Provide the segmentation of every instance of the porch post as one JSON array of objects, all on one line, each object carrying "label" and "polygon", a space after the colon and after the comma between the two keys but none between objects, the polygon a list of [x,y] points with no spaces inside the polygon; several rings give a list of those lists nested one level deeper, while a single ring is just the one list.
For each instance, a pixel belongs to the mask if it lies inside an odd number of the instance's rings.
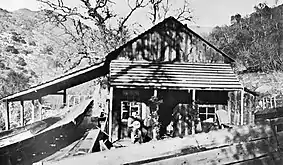
[{"label": "porch post", "polygon": [[231,107],[232,109],[231,103],[232,99],[231,94],[231,92],[228,92],[228,120],[229,124],[233,124],[231,122]]},{"label": "porch post", "polygon": [[[193,109],[195,106],[196,95],[196,91],[194,88],[192,91],[192,103]],[[195,122],[196,121],[192,120],[192,133],[194,136],[195,132]]]},{"label": "porch post", "polygon": [[270,97],[270,107],[273,108],[273,97]]},{"label": "porch post", "polygon": [[3,101],[4,109],[6,110],[5,123],[5,129],[8,130],[10,129],[10,119],[9,115],[10,117],[9,112],[9,102],[10,101],[7,100]]},{"label": "porch post", "polygon": [[31,105],[31,122],[34,123],[35,119],[35,109],[34,100],[32,100],[31,103],[32,107]]},{"label": "porch post", "polygon": [[241,96],[240,111],[240,125],[243,125],[244,123],[244,115],[243,117],[244,113],[244,90],[241,90]]},{"label": "porch post", "polygon": [[109,141],[112,142],[112,130],[113,118],[112,120],[113,116],[112,112],[113,102],[113,87],[110,87],[110,91],[109,96],[110,94],[109,105],[109,128],[108,126],[109,132],[108,130],[109,137]]},{"label": "porch post", "polygon": [[67,92],[65,88],[63,91],[63,105],[66,106],[67,102]]},{"label": "porch post", "polygon": [[24,106],[24,102],[22,99],[20,102],[21,106],[20,115],[20,125],[23,126],[25,125],[24,120],[24,108],[25,110]]},{"label": "porch post", "polygon": [[70,102],[70,95],[66,95],[66,105],[68,109],[70,105],[69,100]]},{"label": "porch post", "polygon": [[253,101],[252,103],[253,97],[254,96],[250,95],[249,100],[249,120],[248,124],[253,124],[253,118],[252,120],[253,116],[252,118],[253,112],[253,106],[252,108],[253,104]]},{"label": "porch post", "polygon": [[157,97],[157,89],[154,89],[154,93],[153,96]]},{"label": "porch post", "polygon": [[234,114],[234,123],[235,125],[239,125],[240,121],[239,123],[239,115],[240,111],[239,113],[238,99],[238,91],[234,91],[234,109],[235,107]]},{"label": "porch post", "polygon": [[39,119],[42,120],[42,105],[41,102],[42,104],[42,99],[40,97],[38,100],[39,116]]}]

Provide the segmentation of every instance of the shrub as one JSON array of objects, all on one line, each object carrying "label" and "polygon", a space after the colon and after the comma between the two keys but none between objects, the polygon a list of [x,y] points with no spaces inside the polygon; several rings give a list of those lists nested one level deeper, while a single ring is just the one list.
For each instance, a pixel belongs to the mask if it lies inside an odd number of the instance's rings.
[{"label": "shrub", "polygon": [[21,66],[26,66],[27,64],[23,58],[22,57],[18,57],[18,61],[17,59],[16,63]]},{"label": "shrub", "polygon": [[21,43],[26,44],[26,41],[23,39],[20,40]]},{"label": "shrub", "polygon": [[0,69],[5,69],[5,64],[2,62],[0,62]]},{"label": "shrub", "polygon": [[19,54],[19,51],[13,46],[10,45],[6,47],[5,50],[6,52],[10,52],[14,54]]},{"label": "shrub", "polygon": [[31,54],[34,52],[31,50],[22,50],[22,53],[26,55]]},{"label": "shrub", "polygon": [[53,53],[54,49],[51,45],[46,45],[48,46],[45,46],[41,52],[41,53],[46,54],[52,55],[51,54]]},{"label": "shrub", "polygon": [[35,41],[31,41],[30,40],[29,45],[33,46],[37,46],[36,45]]},{"label": "shrub", "polygon": [[11,39],[16,42],[20,42],[20,38],[18,36],[14,35],[10,37],[12,38]]}]

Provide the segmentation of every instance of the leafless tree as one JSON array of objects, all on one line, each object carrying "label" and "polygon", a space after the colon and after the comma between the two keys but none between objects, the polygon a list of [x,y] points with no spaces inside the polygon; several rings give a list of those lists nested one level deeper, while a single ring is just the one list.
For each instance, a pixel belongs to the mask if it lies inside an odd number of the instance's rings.
[{"label": "leafless tree", "polygon": [[[125,0],[127,5],[125,7],[126,14],[122,15],[115,11],[115,6],[119,2],[111,0],[77,0],[78,5],[73,7],[67,4],[68,0],[36,0],[43,4],[49,20],[64,28],[66,34],[70,35],[73,42],[77,42],[80,46],[79,54],[81,58],[74,63],[73,67],[76,67],[84,58],[88,58],[92,62],[97,61],[94,59],[101,59],[101,56],[98,55],[94,57],[92,52],[96,54],[97,47],[100,47],[104,54],[108,53],[115,48],[124,43],[129,39],[131,29],[128,27],[134,24],[140,24],[137,22],[130,22],[130,18],[139,10],[144,10],[148,12],[148,17],[153,25],[169,16],[173,16],[181,21],[192,21],[191,12],[188,0],[184,0],[180,5],[176,6],[172,3],[181,2],[176,0]],[[67,21],[72,21],[72,28],[66,26]]]}]

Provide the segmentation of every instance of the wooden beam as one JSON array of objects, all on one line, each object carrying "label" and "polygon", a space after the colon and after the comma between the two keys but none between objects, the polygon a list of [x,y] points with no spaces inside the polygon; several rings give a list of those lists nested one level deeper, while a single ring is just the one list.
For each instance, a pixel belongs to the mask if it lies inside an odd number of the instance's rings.
[{"label": "wooden beam", "polygon": [[231,107],[232,109],[231,104],[232,99],[231,96],[231,92],[228,92],[228,104],[227,102],[228,106],[228,120],[229,124],[233,124],[231,122]]},{"label": "wooden beam", "polygon": [[35,103],[33,99],[31,102],[31,123],[34,123],[35,121],[35,108],[34,103]]},{"label": "wooden beam", "polygon": [[154,91],[153,96],[157,97],[158,93],[157,94],[157,89],[154,89]]},{"label": "wooden beam", "polygon": [[48,95],[64,95],[64,93],[63,92],[59,92],[57,93],[52,93]]},{"label": "wooden beam", "polygon": [[240,125],[243,125],[244,123],[244,90],[241,90],[241,94],[240,109]]},{"label": "wooden beam", "polygon": [[[192,91],[192,104],[194,108],[193,109],[197,106],[194,105],[196,105],[195,100],[196,102],[196,91],[194,88]],[[192,121],[192,133],[194,136],[195,132],[195,123],[193,119]]]},{"label": "wooden beam", "polygon": [[24,120],[24,108],[25,110],[24,105],[24,101],[20,101],[21,106],[20,115],[20,123],[22,127],[25,125]]},{"label": "wooden beam", "polygon": [[64,89],[63,94],[63,104],[64,106],[67,105],[67,91],[68,90]]},{"label": "wooden beam", "polygon": [[41,102],[42,104],[42,100],[40,97],[38,100],[38,105],[39,115],[39,119],[42,120],[43,119],[42,114],[42,106]]},{"label": "wooden beam", "polygon": [[3,100],[4,109],[6,110],[5,113],[6,113],[5,120],[5,129],[8,130],[10,129],[10,117],[8,116],[10,116],[9,112],[10,114],[9,109],[9,103],[6,99],[4,102]]},{"label": "wooden beam", "polygon": [[[274,139],[274,134],[269,125],[258,125],[253,127],[247,126],[236,128],[230,130],[226,129],[216,131],[212,131],[208,133],[201,133],[194,136],[189,136],[181,138],[173,138],[157,141],[153,141],[139,145],[131,145],[127,147],[123,147],[105,152],[97,152],[78,157],[72,157],[60,160],[54,164],[66,165],[73,164],[97,164],[101,165],[118,164],[142,164],[153,163],[164,160],[170,164],[198,164],[198,160],[204,164],[227,164],[239,162],[248,159],[258,157],[264,154],[264,155],[276,150],[276,143],[272,143]],[[175,158],[178,159],[184,157],[188,157],[187,162],[174,163],[169,161]],[[42,163],[45,165],[55,163],[50,161]],[[204,151],[200,151],[199,148],[204,148]],[[190,149],[197,149],[194,151]]]},{"label": "wooden beam", "polygon": [[113,117],[112,111],[113,105],[113,87],[110,87],[110,91],[109,93],[110,97],[109,106],[109,115],[108,113],[109,119],[109,131],[108,129],[109,133],[108,131],[109,137],[109,141],[112,142],[112,131]]},{"label": "wooden beam", "polygon": [[70,105],[70,97],[72,96],[68,95],[67,94],[66,98],[67,96],[66,105],[69,109]]},{"label": "wooden beam", "polygon": [[[268,141],[267,143],[265,139],[264,140],[260,140],[249,142],[244,142],[239,144],[235,144],[221,148],[214,149],[191,154],[189,154],[178,156],[172,156],[172,158],[166,159],[162,159],[154,162],[146,163],[149,165],[161,165],[176,164],[174,165],[180,164],[178,165],[185,164],[195,164],[199,165],[216,164],[230,164],[237,163],[241,164],[245,161],[246,161],[263,157],[269,154],[275,154],[276,150],[271,147],[266,147],[264,146],[268,146],[269,142]],[[261,149],[265,147],[266,148],[265,150]],[[241,151],[239,151],[239,148],[241,148]],[[252,163],[250,164],[254,164],[256,163]],[[273,164],[272,161],[271,164]],[[254,147],[249,147],[252,146]]]},{"label": "wooden beam", "polygon": [[237,97],[238,99],[238,91],[234,91],[234,106],[235,110],[234,111],[234,123],[235,125],[239,125],[239,117],[238,119],[239,114],[238,101]]},{"label": "wooden beam", "polygon": [[249,101],[249,123],[247,124],[253,124],[253,97],[251,94],[248,101]]}]

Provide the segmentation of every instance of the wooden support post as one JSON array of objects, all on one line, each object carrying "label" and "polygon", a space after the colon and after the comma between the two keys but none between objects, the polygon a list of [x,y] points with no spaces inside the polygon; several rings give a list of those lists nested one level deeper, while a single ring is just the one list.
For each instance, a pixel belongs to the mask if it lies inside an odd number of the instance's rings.
[{"label": "wooden support post", "polygon": [[24,105],[24,101],[20,101],[21,106],[20,115],[20,125],[23,127],[25,125],[24,120],[24,108],[25,110]]},{"label": "wooden support post", "polygon": [[10,116],[9,112],[10,114],[9,109],[9,103],[7,100],[3,101],[4,107],[4,108],[6,111],[5,122],[5,126],[6,130],[9,130],[10,128]]},{"label": "wooden support post", "polygon": [[270,107],[273,108],[273,97],[270,97]]},{"label": "wooden support post", "polygon": [[267,108],[266,107],[266,102],[265,98],[261,99],[263,100],[263,109]]},{"label": "wooden support post", "polygon": [[42,103],[41,105],[42,101],[40,97],[38,100],[38,102],[39,116],[39,120],[42,120],[43,119],[42,114]]},{"label": "wooden support post", "polygon": [[253,113],[253,108],[252,110],[253,106],[253,96],[250,96],[248,102],[249,100],[249,123],[247,124],[253,124],[253,115],[252,117]]},{"label": "wooden support post", "polygon": [[[192,91],[192,100],[193,110],[196,110],[194,109],[195,107],[196,95],[196,91],[194,88]],[[195,132],[195,122],[196,121],[192,120],[192,133],[194,136]]]},{"label": "wooden support post", "polygon": [[240,125],[243,125],[244,123],[244,90],[241,90],[241,95],[240,110]]},{"label": "wooden support post", "polygon": [[63,106],[66,106],[67,104],[67,92],[65,88],[63,91]]},{"label": "wooden support post", "polygon": [[[158,136],[159,138],[158,133],[155,126],[154,126],[152,130],[152,136],[153,136],[152,140],[158,140]],[[158,95],[158,93],[157,89],[154,89],[153,94],[154,97],[157,97]],[[159,105],[157,105],[157,112],[159,108]]]},{"label": "wooden support post", "polygon": [[232,109],[231,104],[232,99],[231,96],[231,92],[228,92],[228,113],[227,111],[228,115],[228,120],[229,124],[233,124],[231,122],[231,107]]},{"label": "wooden support post", "polygon": [[157,95],[157,89],[154,89],[154,91],[153,96],[157,97],[158,93]]},{"label": "wooden support post", "polygon": [[112,106],[113,102],[113,87],[110,87],[110,91],[109,96],[110,94],[109,109],[109,115],[108,113],[109,119],[109,125],[108,130],[109,128],[108,132],[109,136],[109,141],[112,142],[112,131],[113,117],[112,111],[113,105]]},{"label": "wooden support post", "polygon": [[69,109],[70,104],[69,106],[70,102],[69,104],[70,99],[70,95],[67,95],[66,105]]},{"label": "wooden support post", "polygon": [[239,113],[238,102],[237,97],[238,99],[238,91],[234,91],[234,107],[235,105],[234,109],[235,107],[234,114],[234,123],[235,125],[239,125]]},{"label": "wooden support post", "polygon": [[274,96],[274,106],[276,109],[277,105],[276,100],[276,96]]},{"label": "wooden support post", "polygon": [[32,100],[31,103],[31,123],[34,123],[35,119],[35,111],[34,100]]}]

